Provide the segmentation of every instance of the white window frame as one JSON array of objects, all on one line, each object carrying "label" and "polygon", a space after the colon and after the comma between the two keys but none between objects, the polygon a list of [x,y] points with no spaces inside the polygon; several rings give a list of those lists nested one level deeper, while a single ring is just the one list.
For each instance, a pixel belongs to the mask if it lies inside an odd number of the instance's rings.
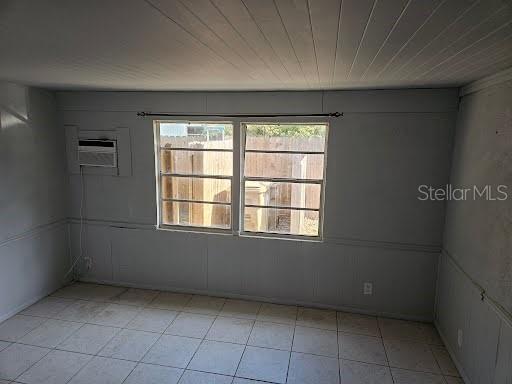
[{"label": "white window frame", "polygon": [[[233,149],[224,149],[204,148],[200,149],[182,148],[163,149],[166,150],[182,150],[201,152],[225,152],[232,153],[234,168],[235,162],[235,149],[238,141],[235,134],[237,125],[232,121],[209,119],[203,119],[199,120],[195,119],[180,120],[164,119],[153,120],[155,149],[156,192],[157,212],[157,229],[184,231],[189,232],[214,233],[227,234],[232,233],[236,222],[238,222],[236,207],[234,203],[235,191],[238,190],[238,182],[235,187],[236,170],[233,168],[231,176],[223,175],[207,175],[172,173],[162,172],[161,167],[160,123],[166,123],[195,124],[209,124],[213,123],[224,124],[230,124],[233,128]],[[230,203],[226,203],[185,199],[162,199],[162,178],[166,176],[169,177],[183,177],[231,180]],[[184,202],[195,203],[203,203],[230,206],[231,216],[231,224],[230,228],[223,228],[211,226],[199,226],[180,224],[164,224],[162,218],[162,204],[166,201]]]},{"label": "white window frame", "polygon": [[[287,240],[311,241],[316,242],[323,241],[324,228],[324,215],[326,180],[327,158],[329,127],[329,120],[313,121],[302,118],[282,120],[277,118],[270,121],[258,119],[232,119],[228,121],[224,119],[207,118],[203,119],[191,116],[192,117],[177,120],[171,119],[159,119],[153,120],[155,151],[156,201],[157,209],[157,223],[156,228],[162,230],[220,234],[247,237],[273,238]],[[246,124],[302,124],[307,125],[320,124],[326,126],[324,152],[276,151],[267,151],[273,153],[314,153],[323,154],[323,172],[321,180],[311,180],[268,178],[257,178],[266,181],[301,182],[321,185],[319,209],[310,209],[319,212],[318,236],[313,236],[279,233],[244,231],[245,191],[245,179],[244,174],[245,164],[246,142],[245,138]],[[231,179],[231,228],[206,227],[176,224],[162,224],[162,205],[161,192],[162,184],[161,180],[162,174],[160,167],[160,131],[159,124],[163,122],[188,124],[195,123],[224,123],[233,125],[233,146],[232,151],[233,165],[233,171],[231,176],[219,176],[203,175],[204,178]],[[202,177],[202,175],[187,175],[181,174],[178,176],[193,177]],[[199,149],[203,151],[220,151],[213,149]],[[274,208],[289,209],[289,207],[267,207]],[[231,150],[223,150],[230,153]]]},{"label": "white window frame", "polygon": [[[326,121],[310,121],[301,119],[300,121],[268,121],[254,120],[241,122],[239,128],[241,132],[241,142],[240,191],[240,221],[241,235],[249,237],[264,237],[284,239],[321,241],[323,238],[324,209],[326,176],[329,123]],[[320,185],[320,204],[318,209],[302,208],[282,206],[253,206],[263,208],[288,209],[318,211],[319,216],[318,231],[318,235],[314,236],[281,233],[279,232],[264,232],[244,231],[245,207],[245,181],[265,181],[291,183],[299,183]],[[250,150],[246,149],[246,129],[248,124],[273,124],[271,125],[280,124],[284,125],[288,124],[301,125],[325,125],[326,129],[324,145],[324,151],[295,151],[273,150]],[[323,154],[323,166],[322,179],[271,178],[269,177],[251,177],[245,176],[245,154],[248,153],[301,154]],[[246,205],[251,207],[254,205]]]}]

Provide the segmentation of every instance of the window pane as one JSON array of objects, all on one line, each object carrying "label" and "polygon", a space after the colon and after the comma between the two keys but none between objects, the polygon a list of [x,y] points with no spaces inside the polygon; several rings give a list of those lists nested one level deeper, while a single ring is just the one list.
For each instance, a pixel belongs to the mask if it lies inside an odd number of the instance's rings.
[{"label": "window pane", "polygon": [[246,124],[246,149],[253,150],[293,151],[304,152],[324,152],[325,138],[327,127],[325,124],[308,125],[304,124]]},{"label": "window pane", "polygon": [[165,173],[191,174],[204,175],[215,175],[232,176],[232,152],[215,152],[174,150],[172,151],[161,149],[161,171]]},{"label": "window pane", "polygon": [[324,154],[300,154],[254,153],[245,153],[245,177],[289,178],[302,179],[322,179],[324,168]]},{"label": "window pane", "polygon": [[245,204],[250,205],[284,206],[288,207],[307,208],[320,209],[320,204],[321,185],[317,184],[293,183],[288,183],[260,181],[245,181]]},{"label": "window pane", "polygon": [[231,180],[221,179],[200,178],[163,176],[162,181],[161,198],[166,199],[194,200],[230,203],[231,199]]},{"label": "window pane", "polygon": [[318,236],[319,220],[319,211],[313,211],[294,210],[286,209],[263,208],[245,207],[244,230],[250,232],[260,232],[297,235],[314,236]]},{"label": "window pane", "polygon": [[162,223],[170,225],[184,225],[189,226],[212,227],[227,229],[231,228],[231,207],[228,205],[200,203],[162,201]]},{"label": "window pane", "polygon": [[220,123],[203,123],[197,122],[191,123],[169,122],[159,121],[160,133],[160,143],[161,147],[195,148],[233,149],[233,128],[232,124]]}]

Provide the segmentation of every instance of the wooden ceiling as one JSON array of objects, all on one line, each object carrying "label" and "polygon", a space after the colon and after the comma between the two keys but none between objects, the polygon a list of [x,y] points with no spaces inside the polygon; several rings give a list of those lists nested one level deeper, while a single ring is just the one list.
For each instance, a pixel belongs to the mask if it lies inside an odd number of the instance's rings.
[{"label": "wooden ceiling", "polygon": [[332,89],[459,86],[512,66],[512,6],[510,1],[498,0],[96,0],[79,1],[58,0],[1,0],[0,5],[0,79],[59,89],[232,90]]}]

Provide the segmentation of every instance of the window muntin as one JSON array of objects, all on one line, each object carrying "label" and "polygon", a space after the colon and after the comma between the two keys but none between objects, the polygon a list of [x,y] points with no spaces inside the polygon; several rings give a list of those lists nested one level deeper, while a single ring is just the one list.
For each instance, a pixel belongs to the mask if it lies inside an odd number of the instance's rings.
[{"label": "window muntin", "polygon": [[232,195],[233,155],[233,124],[221,122],[184,122],[156,121],[155,124],[158,141],[159,191],[159,218],[161,226],[183,226],[226,229],[230,229],[232,225],[232,210],[231,205]]},{"label": "window muntin", "polygon": [[242,232],[315,237],[321,237],[325,167],[325,152],[327,136],[327,124],[275,123],[246,123],[242,125],[244,132],[244,162],[242,182]]}]

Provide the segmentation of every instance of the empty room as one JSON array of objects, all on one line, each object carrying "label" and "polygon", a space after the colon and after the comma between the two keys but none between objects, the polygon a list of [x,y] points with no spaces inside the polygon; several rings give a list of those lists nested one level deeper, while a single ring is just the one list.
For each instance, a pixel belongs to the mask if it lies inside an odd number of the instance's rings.
[{"label": "empty room", "polygon": [[503,0],[0,0],[0,384],[512,384],[512,1]]}]

